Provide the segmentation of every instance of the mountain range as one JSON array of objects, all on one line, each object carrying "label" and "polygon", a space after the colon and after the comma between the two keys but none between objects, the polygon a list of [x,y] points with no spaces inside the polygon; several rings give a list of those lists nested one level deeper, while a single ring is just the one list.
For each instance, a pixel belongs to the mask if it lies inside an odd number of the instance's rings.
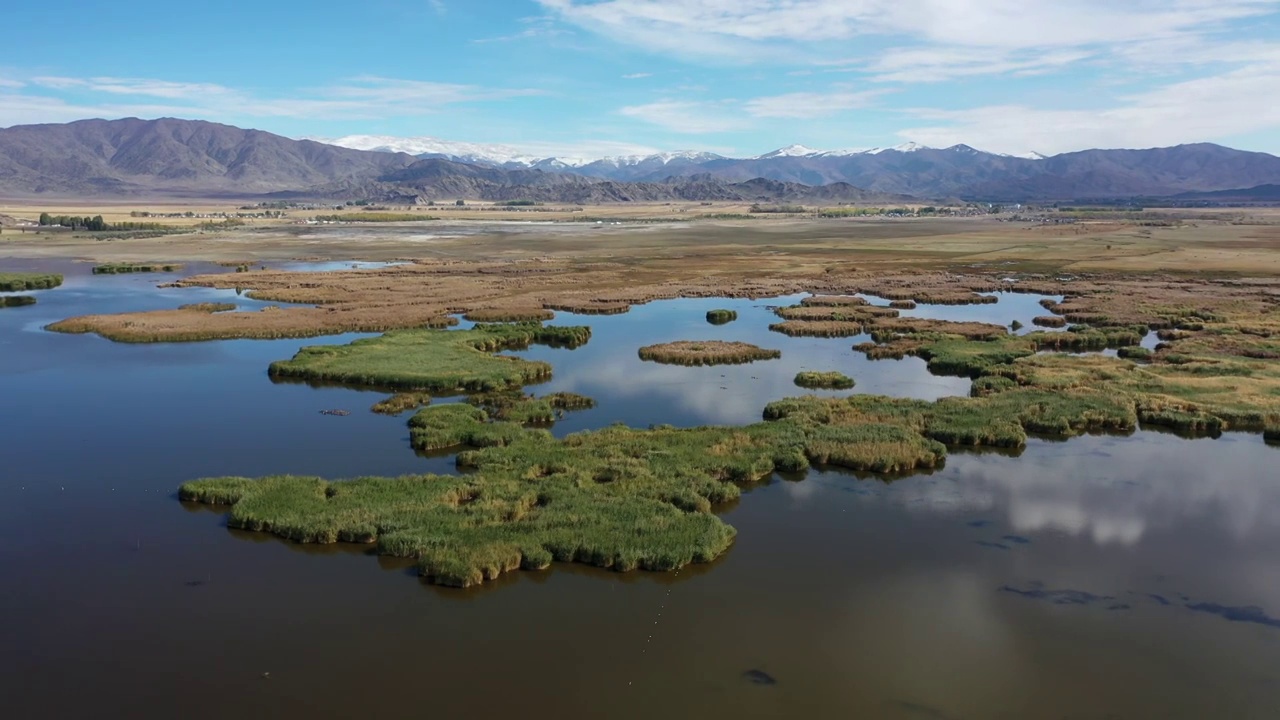
[{"label": "mountain range", "polygon": [[318,198],[417,201],[451,199],[516,200],[574,203],[646,201],[873,202],[952,198],[982,201],[1031,201],[1166,197],[1202,193],[1249,197],[1246,189],[1280,184],[1280,157],[1204,143],[1140,150],[1087,150],[1048,157],[1036,154],[1014,156],[985,152],[966,145],[932,148],[910,143],[891,148],[824,151],[793,145],[754,157],[736,158],[696,151],[600,158],[535,157],[504,146],[453,143],[432,138],[346,137],[331,141],[303,140],[197,120],[128,118],[0,128],[0,195],[8,197],[253,196],[277,193]]}]

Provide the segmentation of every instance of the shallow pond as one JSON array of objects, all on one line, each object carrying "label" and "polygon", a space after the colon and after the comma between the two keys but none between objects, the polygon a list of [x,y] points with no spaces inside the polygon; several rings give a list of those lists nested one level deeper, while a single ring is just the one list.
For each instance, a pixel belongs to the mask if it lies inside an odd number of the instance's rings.
[{"label": "shallow pond", "polygon": [[[90,276],[86,264],[4,262],[4,269],[45,269],[69,275],[62,289],[38,292],[38,305],[0,310],[0,396],[6,401],[0,443],[0,639],[0,691],[8,717],[226,717],[236,712],[284,718],[520,715],[525,717],[1270,718],[1280,709],[1280,454],[1250,434],[1192,441],[1154,432],[1031,442],[1020,455],[953,453],[940,471],[892,481],[817,471],[756,486],[723,516],[740,531],[734,548],[717,562],[671,574],[627,574],[558,565],[546,573],[515,573],[474,591],[425,586],[405,562],[372,557],[364,547],[299,545],[226,529],[221,514],[177,503],[174,489],[184,479],[222,474],[312,473],[331,477],[453,470],[450,457],[420,458],[409,449],[405,419],[367,412],[381,393],[270,382],[265,367],[304,346],[355,338],[136,345],[42,332],[46,323],[76,314],[160,308],[213,300],[260,306],[231,292],[155,288],[175,275]],[[850,347],[865,338],[794,339],[766,330],[781,299],[660,301],[616,317],[558,317],[594,328],[591,342],[575,351],[534,346],[521,354],[551,361],[556,376],[531,391],[573,390],[600,402],[555,426],[558,434],[620,421],[632,425],[755,422],[769,400],[804,393],[791,382],[800,369],[840,370],[859,382],[852,391],[925,398],[968,393],[968,379],[931,377],[919,360],[869,362]],[[688,369],[641,362],[638,346],[677,339],[743,340],[784,351],[781,359],[740,366]],[[1002,295],[999,304],[956,308],[920,307],[914,315],[1007,323],[1044,314],[1033,295]],[[739,311],[734,324],[710,326],[704,313],[719,306]],[[351,410],[345,418],[319,414],[330,408]]]}]

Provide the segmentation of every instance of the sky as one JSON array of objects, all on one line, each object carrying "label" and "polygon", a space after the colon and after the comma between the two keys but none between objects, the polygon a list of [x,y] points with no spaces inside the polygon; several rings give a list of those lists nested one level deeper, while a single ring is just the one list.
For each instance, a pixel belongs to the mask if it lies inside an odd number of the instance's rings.
[{"label": "sky", "polygon": [[337,137],[355,134],[432,137],[512,146],[534,155],[600,156],[694,149],[746,157],[795,143],[824,150],[881,147],[912,141],[939,148],[962,143],[993,152],[1051,154],[1095,147],[1155,147],[1203,141],[1280,154],[1280,0],[366,0],[360,3],[222,0],[217,6],[154,0],[86,3],[81,0],[8,0],[0,59],[0,127],[98,117],[177,117],[211,120],[298,137]]}]

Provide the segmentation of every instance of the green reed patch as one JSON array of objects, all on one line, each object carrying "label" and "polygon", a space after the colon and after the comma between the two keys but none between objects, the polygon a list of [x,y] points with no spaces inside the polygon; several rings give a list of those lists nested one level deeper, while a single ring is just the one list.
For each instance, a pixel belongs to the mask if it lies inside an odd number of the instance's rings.
[{"label": "green reed patch", "polygon": [[0,272],[0,292],[19,292],[55,288],[63,284],[63,276],[59,274],[8,272]]},{"label": "green reed patch", "polygon": [[483,447],[459,454],[458,462],[472,471],[458,477],[418,476],[331,482],[309,477],[217,478],[184,483],[179,493],[182,500],[231,506],[228,526],[271,533],[299,542],[376,542],[379,553],[417,559],[421,575],[433,582],[457,587],[475,585],[514,569],[542,569],[554,561],[578,562],[624,571],[639,569],[667,571],[716,558],[730,546],[736,531],[711,513],[714,506],[738,498],[741,485],[758,481],[779,469],[799,471],[814,463],[885,473],[935,467],[944,461],[946,448],[903,426],[886,424],[818,425],[797,419],[760,423],[740,428],[716,427],[641,430],[619,427],[575,434],[558,441],[545,431],[524,429],[515,423],[490,420],[484,410],[465,403],[424,408],[410,422],[416,446],[438,448],[466,445]]},{"label": "green reed patch", "polygon": [[0,308],[5,308],[27,306],[37,304],[37,299],[33,296],[0,296]]},{"label": "green reed patch", "polygon": [[825,372],[811,371],[801,371],[794,377],[794,384],[801,387],[816,389],[849,389],[854,387],[856,383],[854,379],[836,371]]},{"label": "green reed patch", "polygon": [[378,414],[397,415],[406,411],[419,408],[430,404],[432,399],[430,393],[420,392],[405,392],[393,395],[373,405],[371,411]]},{"label": "green reed patch", "polygon": [[233,303],[217,302],[205,302],[188,304],[179,306],[178,310],[184,310],[213,313],[233,311],[237,309],[237,305]]},{"label": "green reed patch", "polygon": [[143,273],[174,272],[182,269],[182,265],[176,264],[133,263],[108,263],[95,266],[92,270],[92,274],[120,274]]},{"label": "green reed patch", "polygon": [[706,312],[706,321],[714,325],[723,325],[737,320],[738,316],[736,311],[725,309],[714,309]]},{"label": "green reed patch", "polygon": [[585,343],[590,338],[590,329],[582,326],[545,326],[535,323],[479,324],[468,330],[398,330],[373,338],[358,340],[346,345],[303,347],[291,360],[272,363],[268,371],[272,376],[324,382],[446,393],[491,391],[522,386],[550,378],[551,368],[547,363],[495,355],[498,350],[521,348],[533,343],[575,346]]}]

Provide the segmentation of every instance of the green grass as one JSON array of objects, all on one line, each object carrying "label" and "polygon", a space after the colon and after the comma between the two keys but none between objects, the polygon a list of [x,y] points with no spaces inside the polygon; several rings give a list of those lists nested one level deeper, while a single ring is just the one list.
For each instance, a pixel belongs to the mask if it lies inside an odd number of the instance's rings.
[{"label": "green grass", "polygon": [[723,325],[734,321],[739,317],[736,311],[725,309],[714,309],[706,313],[706,318],[708,322],[714,325]]},{"label": "green grass", "polygon": [[216,478],[186,483],[179,492],[182,500],[231,506],[228,526],[271,533],[299,542],[376,542],[379,554],[416,558],[421,575],[438,584],[472,586],[514,569],[542,569],[554,561],[583,563],[624,571],[639,569],[668,571],[716,558],[729,548],[737,531],[712,514],[712,507],[738,498],[741,485],[764,479],[777,469],[800,471],[815,463],[886,473],[940,465],[946,448],[902,426],[869,423],[828,427],[797,419],[760,423],[742,428],[717,427],[640,430],[616,427],[554,439],[549,433],[489,419],[484,410],[465,403],[424,408],[411,420],[411,430],[428,447],[482,446],[460,454],[457,461],[471,470],[465,476],[418,476],[331,482],[312,477]]},{"label": "green grass", "polygon": [[403,412],[425,406],[430,404],[432,399],[429,393],[421,392],[407,392],[405,393],[398,393],[375,404],[371,407],[371,411],[378,414],[397,415]]},{"label": "green grass", "polygon": [[181,264],[123,263],[110,263],[95,266],[92,270],[92,274],[120,274],[143,273],[172,272],[183,269]]},{"label": "green grass", "polygon": [[855,380],[839,372],[831,371],[832,372],[801,371],[794,377],[794,384],[803,388],[849,389],[855,386]]},{"label": "green grass", "polygon": [[0,272],[0,292],[17,292],[55,288],[63,284],[63,276],[59,274],[35,273],[14,273]]},{"label": "green grass", "polygon": [[36,304],[37,300],[34,296],[0,296],[0,308],[27,306]]},{"label": "green grass", "polygon": [[233,303],[205,302],[203,303],[196,303],[181,305],[179,310],[186,310],[210,313],[225,312],[237,310],[237,305]]},{"label": "green grass", "polygon": [[495,355],[495,351],[525,347],[532,343],[578,346],[590,338],[590,329],[582,326],[545,326],[535,323],[514,324],[479,324],[468,330],[403,330],[389,332],[376,338],[358,340],[346,345],[304,347],[291,360],[272,363],[268,373],[274,377],[441,393],[482,392],[513,388],[547,379],[552,372],[548,363]]}]

